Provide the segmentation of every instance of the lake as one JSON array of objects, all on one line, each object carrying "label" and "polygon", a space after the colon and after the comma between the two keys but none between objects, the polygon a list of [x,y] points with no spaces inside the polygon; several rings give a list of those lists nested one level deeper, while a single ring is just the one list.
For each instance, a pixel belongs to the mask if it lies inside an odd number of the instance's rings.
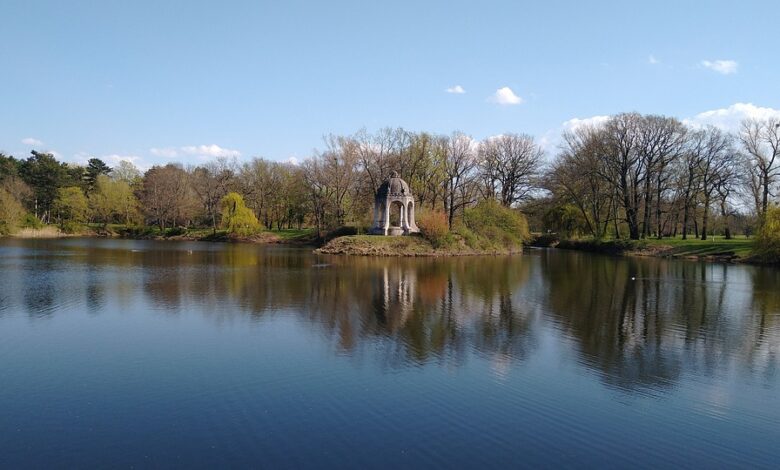
[{"label": "lake", "polygon": [[266,468],[531,467],[778,467],[780,449],[780,269],[675,260],[612,257],[559,250],[531,250],[521,256],[436,259],[387,259],[315,255],[306,247],[89,239],[25,240],[0,240],[0,466],[4,468],[55,467],[262,467]]}]

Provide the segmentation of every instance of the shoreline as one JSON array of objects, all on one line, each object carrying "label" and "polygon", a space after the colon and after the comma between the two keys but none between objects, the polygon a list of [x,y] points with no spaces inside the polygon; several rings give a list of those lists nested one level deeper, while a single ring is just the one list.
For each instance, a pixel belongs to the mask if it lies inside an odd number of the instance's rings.
[{"label": "shoreline", "polygon": [[101,233],[96,231],[73,233],[65,233],[55,227],[45,227],[41,229],[25,228],[14,234],[2,236],[0,238],[32,240],[76,238],[93,239],[116,239],[139,240],[172,241],[182,241],[228,243],[267,244],[284,244],[304,246],[316,246],[316,242],[312,239],[306,238],[285,238],[272,231],[261,232],[251,236],[235,236],[221,232],[213,233],[203,236],[198,236],[187,233],[167,236],[159,234],[141,234],[135,235],[110,231]]},{"label": "shoreline", "polygon": [[608,241],[566,239],[553,241],[545,240],[541,243],[536,241],[530,245],[542,248],[552,248],[564,250],[588,252],[616,256],[626,256],[652,258],[677,259],[714,263],[745,264],[760,266],[780,266],[778,262],[763,260],[752,254],[752,240],[703,240],[689,239],[684,241],[679,239],[657,240],[608,240]]},{"label": "shoreline", "polygon": [[334,238],[315,250],[315,254],[387,257],[459,257],[468,256],[505,256],[522,254],[523,247],[499,249],[486,249],[482,250],[471,248],[462,243],[454,246],[436,248],[427,240],[419,236],[388,236],[366,235],[353,235]]},{"label": "shoreline", "polygon": [[[523,248],[477,250],[463,245],[444,248],[435,248],[423,237],[389,237],[361,235],[351,235],[338,237],[321,244],[311,236],[283,237],[272,231],[262,232],[249,237],[229,235],[222,232],[200,236],[187,233],[167,236],[158,234],[143,234],[133,235],[111,231],[101,233],[96,231],[68,234],[55,227],[48,226],[41,229],[25,228],[14,234],[0,237],[12,239],[53,239],[78,238],[142,240],[261,244],[279,244],[313,248],[313,252],[317,254],[375,257],[429,257],[506,256],[522,254]],[[609,256],[677,259],[713,263],[742,264],[759,266],[780,267],[780,263],[762,260],[752,255],[739,255],[732,249],[716,249],[701,253],[705,249],[696,250],[686,249],[656,240],[613,240],[605,241],[566,239],[562,240],[549,240],[538,238],[524,247],[547,248],[595,253]],[[689,238],[689,245],[707,247],[720,244],[714,241],[709,243]]]}]

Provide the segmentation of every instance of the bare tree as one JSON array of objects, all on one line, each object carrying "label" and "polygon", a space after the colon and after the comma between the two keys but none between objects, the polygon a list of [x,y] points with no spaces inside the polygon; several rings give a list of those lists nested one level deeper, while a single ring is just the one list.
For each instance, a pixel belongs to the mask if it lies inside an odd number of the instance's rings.
[{"label": "bare tree", "polygon": [[698,168],[701,180],[701,192],[703,199],[703,209],[701,239],[706,240],[708,235],[710,206],[713,194],[719,185],[730,179],[731,164],[734,160],[734,154],[731,135],[724,132],[712,126],[702,131],[703,137],[702,152]]},{"label": "bare tree", "polygon": [[475,178],[474,171],[477,166],[477,158],[474,142],[468,135],[457,132],[441,142],[445,145],[444,158],[442,164],[443,170],[446,177],[445,190],[445,207],[448,217],[450,229],[457,211],[474,202],[473,183]]},{"label": "bare tree", "polygon": [[321,161],[321,173],[327,180],[331,205],[334,211],[336,225],[343,225],[346,220],[348,197],[356,188],[360,155],[359,147],[354,140],[335,136],[329,136],[325,138],[326,150],[316,157]]},{"label": "bare tree", "polygon": [[183,222],[191,215],[192,197],[187,174],[179,165],[169,164],[165,166],[155,166],[146,172],[144,176],[142,188],[139,192],[139,198],[146,216],[149,221],[158,225],[162,231],[169,225],[175,225],[179,222]]},{"label": "bare tree", "polygon": [[354,141],[357,159],[363,172],[368,180],[371,189],[375,195],[379,187],[392,171],[405,171],[401,164],[401,154],[408,145],[410,135],[401,128],[383,128],[374,134],[370,134],[364,128],[348,140]]},{"label": "bare tree", "polygon": [[621,199],[631,239],[639,239],[640,235],[639,224],[639,210],[642,199],[642,189],[646,176],[645,162],[638,150],[639,144],[639,124],[642,117],[636,113],[624,113],[611,117],[604,127],[606,148],[605,156],[607,162],[605,176],[615,187]]},{"label": "bare tree", "polygon": [[223,157],[221,157],[216,160],[197,167],[191,173],[192,187],[208,217],[211,222],[213,233],[216,233],[217,225],[217,215],[220,210],[220,201],[227,194],[234,179],[236,164],[235,160],[229,160]]},{"label": "bare tree", "polygon": [[751,168],[760,197],[759,215],[763,217],[766,213],[768,207],[769,197],[773,195],[772,190],[780,171],[780,118],[771,118],[763,120],[746,120],[742,122],[742,128],[739,136],[743,147],[750,158]]},{"label": "bare tree", "polygon": [[539,174],[541,160],[543,156],[543,151],[534,141],[533,137],[525,134],[509,134],[487,138],[479,144],[479,153],[480,169],[488,197],[496,197],[505,206],[509,207],[525,199],[534,187],[534,180]]},{"label": "bare tree", "polygon": [[584,126],[564,133],[561,151],[551,170],[545,179],[545,187],[555,195],[574,205],[581,213],[589,231],[595,238],[601,238],[606,234],[614,201],[614,191],[612,185],[602,175],[606,172],[603,154],[603,136],[600,130],[591,126]]},{"label": "bare tree", "polygon": [[703,131],[696,131],[688,134],[683,155],[676,168],[678,186],[683,207],[682,235],[682,239],[687,239],[691,216],[695,217],[696,201],[699,193],[701,180],[699,171],[706,147],[706,133]]},{"label": "bare tree", "polygon": [[644,178],[643,199],[642,236],[647,237],[650,233],[652,225],[651,218],[653,205],[655,205],[655,210],[657,237],[661,238],[661,213],[662,193],[668,189],[669,174],[666,170],[669,164],[681,153],[685,136],[685,129],[681,122],[675,118],[653,115],[648,115],[641,118],[638,128],[638,153],[646,174]]}]

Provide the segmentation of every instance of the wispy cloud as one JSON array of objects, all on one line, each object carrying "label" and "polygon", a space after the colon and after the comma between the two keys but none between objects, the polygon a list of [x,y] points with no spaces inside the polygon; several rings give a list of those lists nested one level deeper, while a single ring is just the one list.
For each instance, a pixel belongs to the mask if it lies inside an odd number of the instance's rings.
[{"label": "wispy cloud", "polygon": [[242,155],[240,151],[223,148],[215,144],[207,145],[185,146],[180,149],[183,154],[187,155],[209,157],[217,158],[220,157],[238,157]]},{"label": "wispy cloud", "polygon": [[466,93],[465,89],[460,85],[456,85],[445,89],[445,92],[453,94],[462,94]]},{"label": "wispy cloud", "polygon": [[152,155],[165,158],[174,158],[178,156],[178,152],[177,149],[170,147],[164,148],[151,148],[149,151]]},{"label": "wispy cloud", "polygon": [[33,146],[34,147],[38,147],[44,145],[44,144],[45,143],[38,139],[32,137],[28,137],[21,140],[21,143],[25,145]]},{"label": "wispy cloud", "polygon": [[511,88],[507,87],[501,87],[491,96],[490,100],[498,104],[503,105],[517,105],[522,103],[523,99],[519,96],[515,94]]},{"label": "wispy cloud", "polygon": [[138,166],[138,163],[142,161],[142,159],[140,156],[132,155],[108,154],[110,155],[105,155],[99,158],[107,163],[112,166],[118,165],[122,161],[126,161],[135,165]]},{"label": "wispy cloud", "polygon": [[652,54],[650,56],[649,54],[648,60],[647,60],[650,65],[657,65],[661,63],[662,62],[658,59]]},{"label": "wispy cloud", "polygon": [[561,123],[559,127],[550,129],[539,136],[537,141],[539,145],[545,152],[549,156],[553,155],[558,152],[559,148],[562,143],[562,136],[564,131],[572,132],[585,127],[599,127],[609,120],[610,116],[606,115],[596,115],[591,117],[581,118],[572,118]]},{"label": "wispy cloud", "polygon": [[165,158],[176,158],[180,156],[191,156],[211,158],[227,157],[229,158],[241,156],[241,152],[237,150],[223,148],[215,144],[208,145],[193,145],[178,147],[170,147],[150,148],[149,153],[155,156]]},{"label": "wispy cloud", "polygon": [[731,60],[701,60],[700,65],[706,68],[714,71],[721,74],[726,75],[733,74],[737,73],[738,67],[738,62]]}]

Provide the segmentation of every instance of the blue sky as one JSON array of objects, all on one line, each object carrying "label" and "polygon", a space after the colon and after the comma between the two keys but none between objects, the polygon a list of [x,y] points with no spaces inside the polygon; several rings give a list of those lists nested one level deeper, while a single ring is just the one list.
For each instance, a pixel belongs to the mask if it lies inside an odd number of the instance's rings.
[{"label": "blue sky", "polygon": [[[780,36],[777,29],[780,2],[686,1],[621,2],[539,1],[535,2],[331,1],[228,1],[216,2],[3,0],[0,5],[3,39],[0,43],[0,151],[26,157],[31,148],[53,151],[66,161],[82,161],[93,155],[113,163],[124,157],[143,167],[167,160],[193,164],[213,155],[260,156],[278,160],[303,159],[322,144],[322,135],[392,126],[443,133],[459,130],[478,138],[508,132],[532,133],[553,151],[555,139],[567,121],[628,111],[663,114],[731,126],[744,116],[774,114],[780,107]],[[458,85],[465,93],[449,93]]]}]

